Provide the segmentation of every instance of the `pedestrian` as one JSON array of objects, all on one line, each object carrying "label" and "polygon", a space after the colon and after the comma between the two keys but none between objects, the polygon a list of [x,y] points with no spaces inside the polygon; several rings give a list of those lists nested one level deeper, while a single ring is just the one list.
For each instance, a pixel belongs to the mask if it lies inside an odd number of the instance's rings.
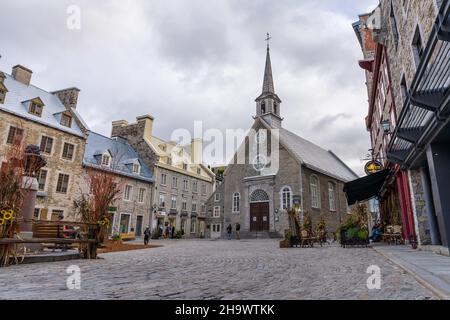
[{"label": "pedestrian", "polygon": [[164,236],[164,229],[162,224],[160,224],[159,227],[159,233],[158,238],[163,238]]},{"label": "pedestrian", "polygon": [[171,226],[171,237],[173,240],[175,233],[175,226]]},{"label": "pedestrian", "polygon": [[227,228],[228,240],[231,240],[232,232],[232,226],[230,223]]},{"label": "pedestrian", "polygon": [[237,225],[235,227],[236,231],[236,239],[239,240],[240,240],[240,226],[239,222],[235,224]]},{"label": "pedestrian", "polygon": [[165,237],[163,238],[169,238],[170,231],[170,227],[167,225],[165,231]]},{"label": "pedestrian", "polygon": [[150,229],[151,228],[147,227],[144,232],[144,245],[148,245],[150,236],[151,234]]}]

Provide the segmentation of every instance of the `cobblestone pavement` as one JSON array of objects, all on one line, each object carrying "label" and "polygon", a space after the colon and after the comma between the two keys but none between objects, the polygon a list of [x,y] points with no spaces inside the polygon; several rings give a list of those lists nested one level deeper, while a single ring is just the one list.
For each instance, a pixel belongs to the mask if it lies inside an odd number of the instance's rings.
[{"label": "cobblestone pavement", "polygon": [[[102,254],[102,259],[93,261],[81,260],[24,265],[0,269],[0,299],[183,299],[435,299],[433,295],[407,274],[370,248],[360,248],[344,249],[337,246],[317,247],[312,248],[280,249],[276,240],[211,241],[204,240],[159,241],[165,246],[160,248]],[[74,263],[81,268],[81,290],[68,290],[66,284],[67,275],[66,268]],[[369,275],[366,271],[370,265],[378,265],[381,269],[382,277],[381,290],[368,290],[366,284]]]}]

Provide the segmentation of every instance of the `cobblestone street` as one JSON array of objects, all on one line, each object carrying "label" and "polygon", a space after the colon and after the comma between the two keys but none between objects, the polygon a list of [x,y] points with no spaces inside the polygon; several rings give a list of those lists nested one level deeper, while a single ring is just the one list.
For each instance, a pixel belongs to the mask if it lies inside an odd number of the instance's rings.
[{"label": "cobblestone street", "polygon": [[[411,275],[407,274],[370,248],[345,249],[335,246],[294,249],[280,249],[276,240],[213,241],[203,240],[157,241],[165,246],[160,248],[103,254],[101,260],[91,261],[81,260],[14,266],[0,270],[0,299],[265,299],[435,299],[432,294],[418,283]],[[369,275],[365,272],[370,265],[379,265],[382,273],[381,290],[367,290],[366,282]],[[66,286],[67,273],[66,268],[71,265],[78,265],[81,269],[81,290],[69,290]]]}]

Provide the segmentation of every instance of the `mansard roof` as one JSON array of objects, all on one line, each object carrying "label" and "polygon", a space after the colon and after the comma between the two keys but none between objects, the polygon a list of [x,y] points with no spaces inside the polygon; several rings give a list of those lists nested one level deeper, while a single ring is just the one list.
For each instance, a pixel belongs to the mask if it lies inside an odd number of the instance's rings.
[{"label": "mansard roof", "polygon": [[[149,182],[154,182],[153,174],[149,167],[140,159],[137,153],[126,140],[119,138],[110,138],[91,131],[88,136],[86,144],[85,153],[83,163],[86,166],[93,167],[99,169],[107,169],[101,166],[101,155],[107,151],[111,154],[113,164],[110,170],[114,173]],[[139,162],[141,169],[139,174],[133,173],[132,164]]]},{"label": "mansard roof", "polygon": [[[0,110],[13,114],[22,118],[36,122],[65,132],[82,137],[84,137],[83,132],[76,121],[73,121],[70,128],[61,125],[56,115],[66,111],[73,113],[81,123],[84,123],[77,113],[72,110],[68,110],[62,103],[57,96],[32,85],[26,85],[16,80],[11,76],[5,73],[4,72],[5,77],[4,84],[8,91],[5,99],[4,104],[0,104]],[[39,117],[29,113],[27,109],[23,107],[23,103],[37,98],[39,98],[45,106],[42,113],[41,117]]]}]

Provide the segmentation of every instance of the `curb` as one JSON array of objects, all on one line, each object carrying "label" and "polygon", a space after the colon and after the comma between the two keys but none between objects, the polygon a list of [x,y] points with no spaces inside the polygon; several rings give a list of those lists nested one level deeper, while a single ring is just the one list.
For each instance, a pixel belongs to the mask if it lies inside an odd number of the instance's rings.
[{"label": "curb", "polygon": [[427,289],[439,299],[442,300],[450,300],[450,296],[443,292],[438,288],[431,284],[426,280],[418,274],[409,268],[405,266],[402,262],[395,258],[379,250],[375,247],[372,247],[373,250],[384,257],[388,260],[402,269],[406,272],[413,276],[416,281],[420,284]]}]

